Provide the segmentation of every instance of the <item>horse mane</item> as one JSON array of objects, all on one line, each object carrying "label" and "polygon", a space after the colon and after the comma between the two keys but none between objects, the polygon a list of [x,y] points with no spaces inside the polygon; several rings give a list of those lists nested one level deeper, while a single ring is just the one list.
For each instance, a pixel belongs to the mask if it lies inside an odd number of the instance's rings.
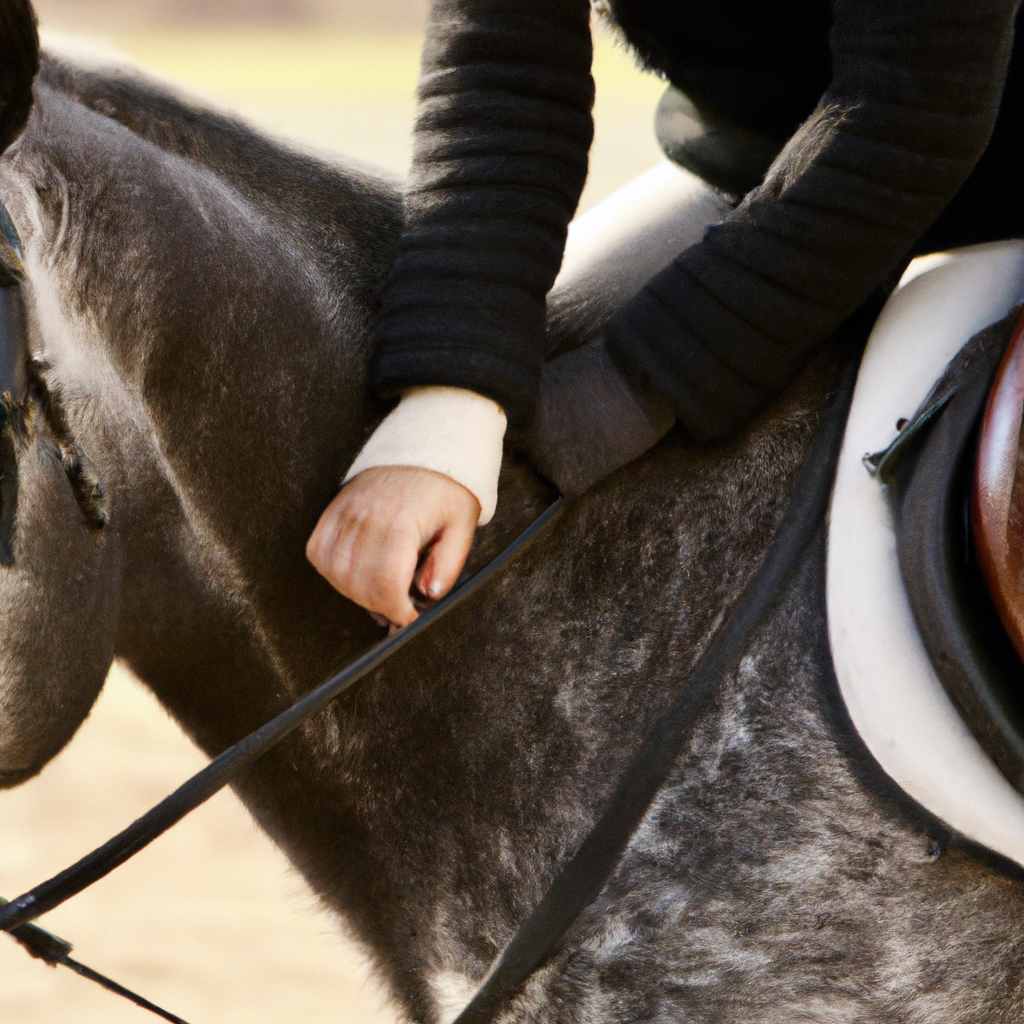
[{"label": "horse mane", "polygon": [[[265,135],[238,118],[216,110],[150,78],[132,66],[85,67],[44,50],[39,65],[38,83],[113,121],[162,150],[206,168],[266,213],[301,225],[322,251],[337,258],[348,288],[372,302],[393,262],[402,222],[401,194],[395,181],[350,164],[320,159]],[[344,253],[359,252],[359,260],[346,259]]]}]

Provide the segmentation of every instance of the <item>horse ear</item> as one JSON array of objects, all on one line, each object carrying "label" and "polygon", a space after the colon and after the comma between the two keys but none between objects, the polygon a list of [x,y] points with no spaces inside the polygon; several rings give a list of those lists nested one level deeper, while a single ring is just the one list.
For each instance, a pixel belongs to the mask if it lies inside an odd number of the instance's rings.
[{"label": "horse ear", "polygon": [[35,13],[29,0],[0,0],[0,152],[6,150],[20,134],[27,122],[32,102],[32,85],[39,68],[39,41]]}]

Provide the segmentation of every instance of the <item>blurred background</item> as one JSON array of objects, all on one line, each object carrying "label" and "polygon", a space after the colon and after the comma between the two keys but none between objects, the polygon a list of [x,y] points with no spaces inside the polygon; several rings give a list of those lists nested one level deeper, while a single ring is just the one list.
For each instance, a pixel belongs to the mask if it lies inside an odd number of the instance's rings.
[{"label": "blurred background", "polygon": [[[408,166],[420,40],[429,0],[36,0],[44,29],[88,39],[95,45],[115,50],[217,105],[233,109],[274,134],[322,152],[331,152],[370,162],[396,174],[404,174]],[[596,131],[590,179],[581,203],[582,211],[661,159],[652,130],[653,110],[663,87],[657,77],[639,72],[627,54],[604,29],[596,29],[595,76],[597,82]]]},{"label": "blurred background", "polygon": [[[230,793],[223,793],[124,867],[41,922],[75,944],[78,958],[197,1024],[388,1024],[397,1018],[355,949],[343,941],[338,923],[321,914],[300,881]],[[83,41],[87,49],[120,54],[216,106],[239,113],[259,127],[302,148],[373,164],[397,177],[408,168],[419,50],[427,0],[36,0],[43,29],[60,46]],[[72,744],[38,778],[11,792],[0,792],[0,893],[11,898],[64,867],[118,831],[206,763],[152,699],[124,670],[115,667],[97,707]],[[663,84],[640,71],[600,27],[595,35],[596,135],[591,172],[580,208],[586,209],[661,159],[650,125]],[[62,969],[56,971],[28,958],[14,942],[0,935],[3,1024],[142,1024],[152,1017]]]}]

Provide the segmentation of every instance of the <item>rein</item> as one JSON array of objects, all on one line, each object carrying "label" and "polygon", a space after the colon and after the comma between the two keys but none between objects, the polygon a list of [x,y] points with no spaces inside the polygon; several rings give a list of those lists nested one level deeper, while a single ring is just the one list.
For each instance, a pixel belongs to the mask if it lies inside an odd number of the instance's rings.
[{"label": "rein", "polygon": [[[620,779],[602,815],[581,846],[510,941],[476,995],[457,1018],[454,1024],[489,1024],[550,954],[554,946],[605,887],[655,796],[671,774],[695,724],[712,697],[719,681],[739,663],[750,637],[780,601],[803,556],[822,529],[859,361],[847,351],[841,381],[825,412],[784,515],[759,568],[716,633],[679,696],[640,747]],[[401,631],[389,637],[271,721],[230,748],[128,828],[66,870],[0,908],[0,931],[9,932],[33,954],[52,964],[62,963],[175,1024],[186,1023],[68,958],[69,944],[29,924],[117,868],[234,779],[241,771],[319,710],[471,595],[528,544],[559,514],[565,503],[560,497],[502,553]]]},{"label": "rein", "polygon": [[[188,1024],[180,1018],[70,957],[73,946],[68,942],[30,923],[18,926],[9,932],[33,958],[39,959],[51,966],[64,965],[86,979],[93,981],[115,994],[121,996],[136,1005],[151,1012],[172,1024]],[[0,908],[7,906],[9,902],[0,897]]]},{"label": "rein", "polygon": [[484,583],[534,539],[560,513],[565,501],[559,497],[522,533],[494,559],[399,632],[385,638],[358,659],[269,722],[228,749],[126,829],[70,867],[10,902],[0,900],[0,930],[11,934],[33,956],[53,965],[63,964],[174,1024],[187,1023],[68,957],[72,945],[29,923],[59,906],[120,866],[221,790],[264,753],[425,630],[476,592]]}]

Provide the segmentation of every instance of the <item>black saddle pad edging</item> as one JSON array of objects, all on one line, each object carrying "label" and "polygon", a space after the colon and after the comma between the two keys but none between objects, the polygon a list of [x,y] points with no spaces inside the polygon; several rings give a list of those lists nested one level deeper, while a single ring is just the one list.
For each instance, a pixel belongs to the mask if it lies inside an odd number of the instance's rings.
[{"label": "black saddle pad edging", "polygon": [[957,356],[935,390],[953,390],[950,399],[895,469],[890,490],[895,517],[900,570],[916,623],[935,672],[983,749],[1018,792],[1024,794],[1024,667],[994,608],[978,565],[970,532],[970,497],[980,422],[991,383],[1020,313],[1016,312],[976,335]]}]

